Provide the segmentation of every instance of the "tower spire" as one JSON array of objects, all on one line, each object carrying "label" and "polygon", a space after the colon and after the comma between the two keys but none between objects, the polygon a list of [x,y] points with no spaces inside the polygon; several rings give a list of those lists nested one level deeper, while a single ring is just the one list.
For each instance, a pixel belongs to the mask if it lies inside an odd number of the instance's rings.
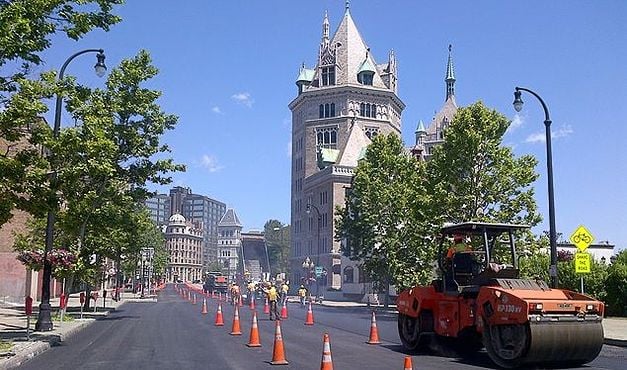
[{"label": "tower spire", "polygon": [[322,38],[322,42],[323,46],[325,46],[329,44],[329,24],[328,13],[329,12],[325,11],[322,28],[323,33]]},{"label": "tower spire", "polygon": [[350,7],[350,2],[351,1],[347,0],[345,2],[345,8],[346,12],[348,12]]},{"label": "tower spire", "polygon": [[452,46],[453,45],[449,44],[448,49],[449,52],[448,57],[445,80],[446,84],[446,95],[445,102],[450,97],[455,95],[455,90],[454,85],[456,80],[454,74],[454,69],[452,57]]}]

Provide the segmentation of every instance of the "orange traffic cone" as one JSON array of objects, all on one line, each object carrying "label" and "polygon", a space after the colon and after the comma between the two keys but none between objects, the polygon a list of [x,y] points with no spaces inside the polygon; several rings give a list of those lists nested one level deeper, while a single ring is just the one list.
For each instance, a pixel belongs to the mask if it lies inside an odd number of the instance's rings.
[{"label": "orange traffic cone", "polygon": [[309,302],[309,306],[308,309],[306,316],[306,320],[304,324],[307,325],[314,325],[314,322],[312,308],[311,302]]},{"label": "orange traffic cone", "polygon": [[285,302],[281,310],[281,319],[286,319],[288,318],[288,314],[286,302]]},{"label": "orange traffic cone", "polygon": [[250,299],[250,308],[251,310],[255,310],[255,301],[252,296],[248,299]]},{"label": "orange traffic cone", "polygon": [[192,293],[192,304],[195,305],[197,304],[196,298],[196,294],[194,293]]},{"label": "orange traffic cone", "polygon": [[373,310],[372,315],[371,324],[369,340],[366,343],[374,345],[375,344],[380,344],[377,327],[376,322],[375,312]]},{"label": "orange traffic cone", "polygon": [[235,308],[233,321],[232,326],[232,330],[230,334],[231,335],[242,335],[242,333],[240,327],[239,312],[239,308],[236,306]]},{"label": "orange traffic cone", "polygon": [[207,309],[206,298],[203,298],[203,302],[201,314],[206,315],[208,313]]},{"label": "orange traffic cone", "polygon": [[413,370],[412,360],[411,356],[405,356],[404,363],[404,370]]},{"label": "orange traffic cone", "polygon": [[240,294],[238,301],[238,303],[239,307],[243,307],[243,300],[241,295]]},{"label": "orange traffic cone", "polygon": [[332,358],[331,353],[329,337],[328,333],[324,334],[322,357],[320,370],[333,370]]},{"label": "orange traffic cone", "polygon": [[256,311],[253,311],[253,315],[252,322],[249,339],[249,343],[246,345],[249,347],[261,347],[260,339],[259,335]]},{"label": "orange traffic cone", "polygon": [[264,314],[269,314],[270,312],[269,304],[268,299],[267,297],[265,300],[265,302],[263,310]]},{"label": "orange traffic cone", "polygon": [[218,303],[218,308],[217,310],[215,322],[215,326],[224,326],[223,316],[222,312],[221,303]]},{"label": "orange traffic cone", "polygon": [[286,360],[283,343],[280,324],[280,320],[277,320],[275,327],[275,335],[273,351],[273,355],[272,359],[270,363],[273,365],[286,365],[290,363]]}]

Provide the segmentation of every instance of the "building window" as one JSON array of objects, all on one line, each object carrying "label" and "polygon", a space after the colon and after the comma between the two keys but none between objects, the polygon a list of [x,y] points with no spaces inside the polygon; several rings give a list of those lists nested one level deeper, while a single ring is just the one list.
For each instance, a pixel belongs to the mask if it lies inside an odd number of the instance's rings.
[{"label": "building window", "polygon": [[323,67],[322,70],[322,86],[326,86],[335,85],[335,67],[331,66],[332,67]]},{"label": "building window", "polygon": [[379,129],[375,127],[366,127],[365,129],[365,133],[368,138],[372,140],[376,136],[379,134]]},{"label": "building window", "polygon": [[328,103],[324,104],[320,104],[319,109],[319,118],[324,118],[335,117],[335,104],[333,103]]},{"label": "building window", "polygon": [[365,117],[376,118],[376,115],[377,109],[375,104],[365,103],[360,103],[360,110],[359,115]]},{"label": "building window", "polygon": [[316,130],[316,141],[317,146],[320,146],[326,148],[336,149],[337,145],[337,127],[330,127],[332,128],[326,127],[328,128],[320,128]]},{"label": "building window", "polygon": [[344,268],[344,272],[343,276],[344,276],[343,282],[346,283],[353,283],[354,281],[353,273],[354,271],[353,267],[349,266],[348,266]]}]

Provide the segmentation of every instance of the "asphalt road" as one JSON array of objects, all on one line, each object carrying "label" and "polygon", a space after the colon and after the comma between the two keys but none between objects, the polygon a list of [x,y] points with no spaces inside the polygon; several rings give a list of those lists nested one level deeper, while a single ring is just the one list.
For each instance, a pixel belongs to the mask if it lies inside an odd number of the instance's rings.
[{"label": "asphalt road", "polygon": [[[271,368],[275,323],[262,313],[262,307],[258,307],[259,330],[262,347],[247,348],[252,318],[251,310],[246,306],[240,308],[241,337],[230,335],[233,316],[233,306],[222,304],[225,326],[217,327],[214,323],[217,306],[216,300],[208,300],[208,315],[201,315],[202,300],[194,305],[180,297],[171,286],[159,295],[156,303],[126,303],[109,316],[92,324],[69,340],[24,364],[20,369],[237,369],[256,369]],[[289,319],[281,321],[282,335],[288,365],[281,368],[296,369],[320,369],[324,332],[330,334],[333,365],[335,369],[403,369],[404,356],[396,330],[396,315],[391,312],[378,312],[377,323],[381,345],[366,345],[370,329],[371,312],[364,308],[348,308],[314,307],[315,326],[304,326],[306,310],[295,304],[289,304]],[[470,360],[431,354],[413,355],[413,369],[464,369],[495,368],[485,353],[481,352]],[[604,346],[601,354],[595,361],[580,369],[624,369],[627,358],[627,348]]]}]

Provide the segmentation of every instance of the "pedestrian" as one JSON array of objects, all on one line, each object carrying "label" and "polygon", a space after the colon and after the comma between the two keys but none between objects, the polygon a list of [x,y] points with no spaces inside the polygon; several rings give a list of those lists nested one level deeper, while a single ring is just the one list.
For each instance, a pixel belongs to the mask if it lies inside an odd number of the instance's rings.
[{"label": "pedestrian", "polygon": [[304,285],[300,285],[300,287],[298,291],[298,294],[300,302],[303,307],[305,306],[306,298],[307,294],[307,290]]},{"label": "pedestrian", "polygon": [[289,288],[289,281],[285,281],[281,286],[281,303],[282,305],[286,305],[287,303]]},{"label": "pedestrian", "polygon": [[269,319],[273,321],[273,313],[276,320],[280,321],[280,317],[278,309],[278,303],[279,295],[277,290],[274,284],[270,282],[270,286],[266,289],[263,290],[267,296],[270,306]]}]

